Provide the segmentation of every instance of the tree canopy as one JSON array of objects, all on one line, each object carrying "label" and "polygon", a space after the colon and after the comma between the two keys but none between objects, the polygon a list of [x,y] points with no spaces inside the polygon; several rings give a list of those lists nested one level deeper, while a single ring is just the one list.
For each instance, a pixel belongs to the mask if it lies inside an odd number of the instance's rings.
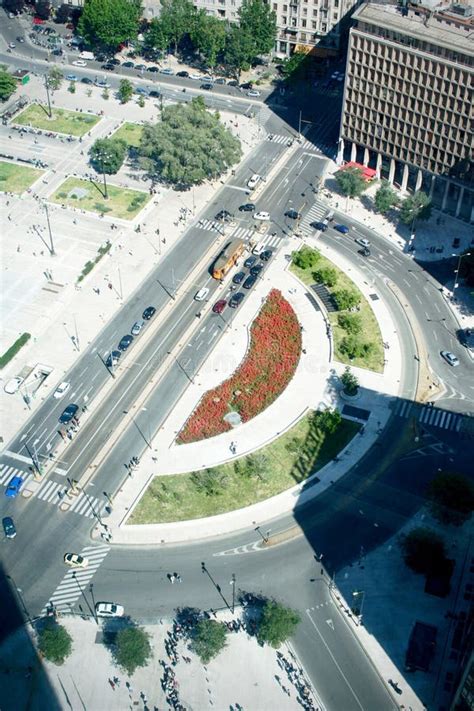
[{"label": "tree canopy", "polygon": [[367,187],[367,184],[363,177],[363,173],[362,169],[355,167],[351,167],[336,172],[335,177],[342,192],[345,196],[352,198],[356,197],[362,194]]},{"label": "tree canopy", "polygon": [[426,575],[437,570],[439,566],[445,559],[445,549],[444,542],[438,534],[430,529],[422,527],[417,527],[400,537],[400,545],[405,563],[409,567],[415,572]]},{"label": "tree canopy", "polygon": [[215,620],[209,620],[205,619],[198,622],[195,627],[193,633],[192,647],[203,663],[206,664],[218,654],[226,645],[227,628],[224,623],[219,622]]},{"label": "tree canopy", "polygon": [[226,27],[224,22],[218,18],[207,14],[205,10],[201,9],[196,14],[190,34],[191,40],[197,51],[199,51],[205,59],[209,67],[214,67],[217,61],[217,58],[224,48],[226,39]]},{"label": "tree canopy", "polygon": [[66,658],[70,655],[72,648],[72,639],[65,627],[58,624],[53,620],[48,620],[44,626],[39,632],[39,648],[44,657],[49,660],[58,665],[63,664]]},{"label": "tree canopy", "polygon": [[161,7],[160,16],[158,22],[166,42],[166,46],[173,45],[175,52],[179,44],[186,34],[190,33],[193,27],[195,12],[194,6],[190,0],[160,0]]},{"label": "tree canopy", "polygon": [[224,51],[224,62],[236,71],[239,75],[242,70],[248,70],[252,61],[254,44],[250,33],[241,29],[238,25],[232,23],[226,36],[226,41]]},{"label": "tree canopy", "polygon": [[145,630],[137,626],[132,626],[120,630],[116,637],[114,653],[115,660],[119,666],[123,668],[131,676],[137,668],[146,666],[152,654],[149,635]]},{"label": "tree canopy", "polygon": [[133,94],[133,86],[129,79],[121,79],[119,84],[118,95],[122,104],[127,103],[132,98]]},{"label": "tree canopy", "polygon": [[398,204],[399,200],[396,192],[393,188],[387,181],[383,181],[375,195],[375,207],[378,212],[382,214],[387,213],[390,209]]},{"label": "tree canopy", "polygon": [[252,58],[253,59],[262,54],[268,54],[273,49],[277,32],[276,17],[276,13],[271,9],[271,5],[263,0],[243,0],[238,12],[239,20],[239,27],[242,32],[252,38],[253,43]]},{"label": "tree canopy", "polygon": [[277,648],[292,635],[296,627],[300,621],[300,615],[295,611],[286,607],[275,601],[271,600],[267,600],[263,608],[261,618],[258,627],[257,637],[259,642],[270,644],[272,647]]},{"label": "tree canopy", "polygon": [[418,191],[406,198],[403,202],[400,209],[400,218],[403,223],[414,225],[417,219],[426,220],[431,216],[432,203],[431,198],[425,193],[421,191]]},{"label": "tree canopy", "polygon": [[127,152],[127,145],[124,140],[111,138],[106,138],[102,139],[97,139],[91,147],[89,151],[90,159],[91,164],[97,172],[104,173],[111,175],[117,173],[120,169],[125,159]]},{"label": "tree canopy", "polygon": [[150,174],[177,186],[186,187],[200,183],[207,179],[216,177],[240,159],[241,155],[240,143],[220,121],[218,114],[207,111],[203,98],[194,98],[189,104],[174,104],[163,109],[161,122],[154,125],[149,124],[144,127],[139,150],[143,164]]},{"label": "tree canopy", "polygon": [[457,525],[462,525],[465,521],[469,519],[474,509],[474,486],[471,480],[461,474],[446,472],[440,472],[431,482],[428,488],[428,497],[430,501],[430,506],[433,516],[443,523]]},{"label": "tree canopy", "polygon": [[3,70],[0,70],[0,100],[5,101],[13,94],[17,87],[17,82],[10,74]]},{"label": "tree canopy", "polygon": [[99,47],[106,51],[115,51],[120,44],[137,38],[142,10],[140,0],[85,0],[84,9],[78,24],[78,30],[88,44],[94,47]]},{"label": "tree canopy", "polygon": [[49,87],[52,91],[56,91],[61,87],[64,77],[61,71],[57,66],[53,66],[50,70],[47,76],[47,82]]}]

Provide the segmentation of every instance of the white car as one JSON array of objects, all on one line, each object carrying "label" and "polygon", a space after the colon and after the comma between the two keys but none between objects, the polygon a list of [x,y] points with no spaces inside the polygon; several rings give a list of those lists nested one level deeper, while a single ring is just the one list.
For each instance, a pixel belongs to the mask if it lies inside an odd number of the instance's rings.
[{"label": "white car", "polygon": [[72,65],[79,67],[85,67],[87,66],[87,62],[84,60],[80,59],[72,62]]},{"label": "white car", "polygon": [[55,399],[59,399],[63,397],[68,391],[70,388],[70,383],[66,381],[64,381],[59,384],[55,391],[54,390],[53,396]]},{"label": "white car", "polygon": [[252,89],[247,92],[247,96],[252,97],[258,97],[260,96],[260,92],[258,90]]},{"label": "white car", "polygon": [[16,376],[5,383],[4,389],[5,393],[10,394],[15,394],[19,389],[24,381],[24,378],[20,376]]},{"label": "white car", "polygon": [[196,293],[194,299],[197,301],[201,301],[205,300],[209,293],[209,288],[205,287],[203,287]]},{"label": "white car", "polygon": [[270,214],[264,211],[260,211],[254,214],[254,219],[262,221],[269,221],[270,219]]},{"label": "white car", "polygon": [[454,367],[459,365],[459,360],[457,356],[451,352],[447,351],[441,351],[440,354],[443,358],[449,365]]},{"label": "white car", "polygon": [[88,559],[78,554],[72,553],[66,553],[64,556],[64,563],[69,566],[75,568],[86,568],[89,563]]},{"label": "white car", "polygon": [[190,78],[194,80],[202,80],[204,76],[204,75],[197,73],[193,73],[189,75],[189,79]]},{"label": "white car", "polygon": [[260,179],[260,175],[256,174],[253,174],[247,183],[247,186],[252,190],[256,187],[261,178]]},{"label": "white car", "polygon": [[107,602],[98,602],[95,606],[95,612],[98,617],[124,617],[124,607],[115,603]]},{"label": "white car", "polygon": [[364,238],[355,238],[355,242],[363,247],[369,248],[370,246],[370,241]]}]

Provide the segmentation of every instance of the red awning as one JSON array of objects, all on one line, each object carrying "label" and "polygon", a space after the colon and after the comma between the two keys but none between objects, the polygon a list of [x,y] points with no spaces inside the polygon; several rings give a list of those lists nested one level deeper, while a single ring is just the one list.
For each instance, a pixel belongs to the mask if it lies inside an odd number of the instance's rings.
[{"label": "red awning", "polygon": [[345,164],[341,169],[342,170],[353,168],[357,168],[361,170],[363,174],[364,179],[367,181],[373,180],[376,176],[376,170],[370,168],[356,162],[352,162],[352,161]]}]

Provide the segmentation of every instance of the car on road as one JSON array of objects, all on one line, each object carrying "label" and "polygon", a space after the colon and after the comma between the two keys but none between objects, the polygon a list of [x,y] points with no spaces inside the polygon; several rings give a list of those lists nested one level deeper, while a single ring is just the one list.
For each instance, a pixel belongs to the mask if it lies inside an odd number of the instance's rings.
[{"label": "car on road", "polygon": [[449,365],[454,367],[459,365],[459,360],[457,356],[451,352],[449,351],[444,350],[440,352],[441,357],[449,364]]},{"label": "car on road", "polygon": [[2,524],[5,536],[10,539],[13,539],[17,534],[15,525],[11,517],[7,516],[2,519]]},{"label": "car on road", "polygon": [[258,263],[253,266],[252,266],[250,270],[250,274],[253,276],[258,276],[262,270],[263,270],[265,265],[261,262]]},{"label": "car on road", "polygon": [[299,219],[300,215],[298,211],[294,209],[289,209],[283,214],[287,217],[293,219]]},{"label": "car on road", "polygon": [[237,308],[242,302],[246,295],[242,292],[238,292],[234,294],[233,294],[229,301],[229,307],[232,308]]},{"label": "car on road", "polygon": [[134,340],[132,335],[128,334],[122,337],[118,345],[118,349],[123,352],[125,352],[129,347],[133,341]]},{"label": "car on road", "polygon": [[194,299],[197,301],[204,301],[208,295],[209,293],[209,288],[205,287],[201,287],[195,295]]},{"label": "car on road", "polygon": [[65,78],[68,81],[72,82],[76,82],[78,81],[78,77],[76,75],[72,74],[67,74]]},{"label": "car on road", "polygon": [[370,242],[368,239],[364,238],[356,237],[355,239],[355,243],[359,244],[360,246],[369,248],[370,246]]},{"label": "car on road", "polygon": [[227,83],[228,86],[234,87],[238,87],[239,85],[237,80],[229,80]]},{"label": "car on road", "polygon": [[147,96],[149,95],[149,91],[148,88],[144,87],[136,87],[135,89],[135,93],[142,95]]},{"label": "car on road", "polygon": [[159,67],[155,66],[148,66],[147,69],[148,72],[153,73],[158,73],[159,71]]},{"label": "car on road", "polygon": [[256,208],[255,204],[253,203],[246,203],[239,206],[239,211],[246,212],[251,212],[255,210]]},{"label": "car on road", "polygon": [[363,247],[359,250],[358,251],[362,256],[367,257],[371,255],[371,253],[370,248],[365,246],[366,247]]},{"label": "car on road", "polygon": [[166,75],[174,75],[174,71],[170,68],[165,68],[167,67],[160,69],[160,73]]},{"label": "car on road", "polygon": [[8,47],[12,49],[16,47],[16,46],[14,42],[10,42],[8,45]]},{"label": "car on road", "polygon": [[194,80],[202,80],[204,75],[199,73],[192,73],[189,75],[188,73],[189,78],[193,79]]},{"label": "car on road", "polygon": [[103,79],[98,80],[97,78],[94,82],[94,83],[97,87],[106,89],[110,88],[111,85],[110,84],[107,80]]},{"label": "car on road", "polygon": [[318,221],[314,222],[311,222],[310,225],[313,229],[318,230],[324,232],[328,229],[328,225],[326,222],[322,221]]},{"label": "car on road", "polygon": [[134,62],[130,61],[124,61],[121,66],[125,68],[134,68],[135,65]]},{"label": "car on road", "polygon": [[184,78],[189,78],[189,72],[185,71],[186,70],[182,70],[178,72],[177,72],[176,76]]},{"label": "car on road", "polygon": [[25,38],[21,36],[19,36],[16,38],[19,43],[23,43],[25,42]]},{"label": "car on road", "polygon": [[220,77],[215,79],[214,83],[220,85],[225,85],[226,83],[226,82],[225,78]]},{"label": "car on road", "polygon": [[106,71],[114,71],[115,69],[115,65],[110,63],[106,63],[102,65],[101,64],[101,68]]},{"label": "car on road", "polygon": [[74,60],[72,63],[73,66],[81,67],[85,67],[87,66],[87,62],[85,60],[79,59],[78,60]]},{"label": "car on road", "polygon": [[221,314],[225,308],[227,304],[226,300],[221,299],[215,303],[212,309],[213,313]]},{"label": "car on road", "polygon": [[71,403],[66,407],[62,413],[59,418],[59,422],[62,424],[66,424],[70,422],[76,414],[79,408],[77,404]]},{"label": "car on road", "polygon": [[254,255],[250,255],[244,262],[244,267],[249,269],[254,266],[257,261],[257,257]]},{"label": "car on road", "polygon": [[98,617],[124,617],[124,607],[115,603],[109,602],[98,602],[95,606],[95,612]]},{"label": "car on road", "polygon": [[149,96],[153,98],[159,98],[160,96],[160,92],[157,90],[153,90],[153,89],[149,91]]},{"label": "car on road", "polygon": [[232,221],[233,217],[233,215],[227,210],[223,209],[216,214],[215,217],[216,220],[228,222]]},{"label": "car on road", "polygon": [[271,259],[273,255],[273,251],[270,249],[268,249],[261,253],[260,256],[261,260],[265,261],[265,262],[270,260]]},{"label": "car on road", "polygon": [[260,91],[254,89],[250,89],[252,90],[247,91],[247,96],[252,97],[259,97],[260,95]]},{"label": "car on road", "polygon": [[66,553],[63,559],[65,564],[71,567],[76,568],[86,568],[89,563],[88,559],[78,554],[72,553]]},{"label": "car on road", "polygon": [[134,323],[131,330],[131,334],[134,336],[138,336],[141,332],[145,324],[143,320],[139,320]]},{"label": "car on road", "polygon": [[200,88],[204,90],[211,91],[213,88],[213,84],[209,82],[205,82],[200,85]]},{"label": "car on road", "polygon": [[135,70],[141,71],[145,71],[146,70],[146,66],[143,64],[136,64],[135,66]]},{"label": "car on road", "polygon": [[149,320],[153,317],[156,312],[156,308],[153,306],[148,306],[144,311],[141,317],[145,320]]},{"label": "car on road", "polygon": [[16,498],[18,495],[24,483],[24,478],[16,474],[10,481],[5,491],[5,495],[10,498]]},{"label": "car on road", "polygon": [[108,356],[105,362],[108,368],[112,368],[118,365],[120,359],[122,354],[121,351],[117,350],[113,350]]},{"label": "car on road", "polygon": [[53,394],[54,399],[59,399],[61,398],[69,391],[70,387],[70,383],[66,381],[63,381],[58,385]]},{"label": "car on road", "polygon": [[249,82],[247,82],[240,84],[240,88],[246,90],[250,90],[253,88],[253,84],[250,80]]},{"label": "car on road", "polygon": [[249,289],[253,287],[257,280],[257,275],[253,274],[250,274],[245,280],[242,285],[244,289]]},{"label": "car on road", "polygon": [[343,234],[347,234],[349,231],[349,227],[343,224],[336,224],[335,226],[334,224],[334,229]]},{"label": "car on road", "polygon": [[268,212],[264,211],[260,211],[254,214],[254,219],[256,220],[265,221],[269,221],[270,219],[270,215]]},{"label": "car on road", "polygon": [[8,394],[15,394],[19,390],[25,379],[21,376],[16,376],[7,381],[4,387],[4,391]]},{"label": "car on road", "polygon": [[232,281],[235,284],[241,284],[243,281],[246,275],[245,272],[241,271],[239,272],[238,272],[233,276]]},{"label": "car on road", "polygon": [[81,82],[85,84],[89,85],[93,84],[93,80],[87,77],[83,77],[82,79],[81,77]]},{"label": "car on road", "polygon": [[259,174],[253,174],[247,182],[247,186],[252,190],[256,187],[261,178]]}]

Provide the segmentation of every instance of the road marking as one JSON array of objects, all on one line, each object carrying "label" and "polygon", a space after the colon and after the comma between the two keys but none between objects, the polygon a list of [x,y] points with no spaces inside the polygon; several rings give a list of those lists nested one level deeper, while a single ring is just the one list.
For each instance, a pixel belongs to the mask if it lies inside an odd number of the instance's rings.
[{"label": "road marking", "polygon": [[330,628],[334,631],[335,631],[334,623],[333,623],[332,619],[327,619],[326,622]]}]

